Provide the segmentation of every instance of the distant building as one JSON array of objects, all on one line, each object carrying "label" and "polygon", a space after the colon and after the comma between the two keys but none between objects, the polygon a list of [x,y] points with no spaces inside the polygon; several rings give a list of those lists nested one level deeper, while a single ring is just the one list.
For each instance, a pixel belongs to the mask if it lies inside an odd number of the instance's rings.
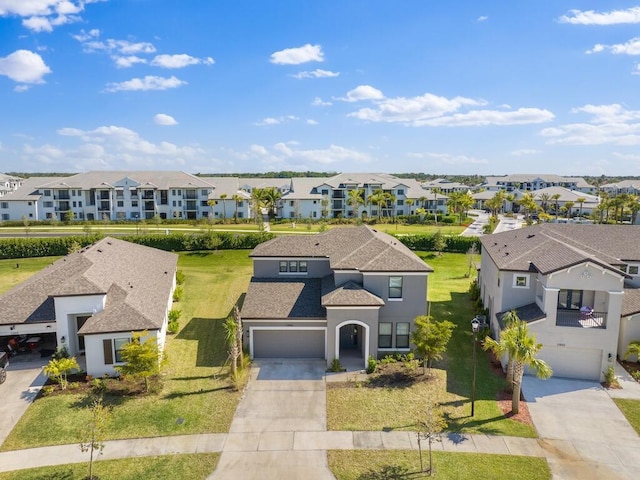
[{"label": "distant building", "polygon": [[489,191],[505,190],[509,192],[518,190],[523,192],[530,191],[535,191],[550,187],[563,187],[572,190],[576,190],[584,193],[597,194],[597,187],[588,183],[581,177],[568,177],[551,174],[540,175],[528,174],[512,174],[514,175],[494,176],[487,176],[485,182],[481,187]]}]

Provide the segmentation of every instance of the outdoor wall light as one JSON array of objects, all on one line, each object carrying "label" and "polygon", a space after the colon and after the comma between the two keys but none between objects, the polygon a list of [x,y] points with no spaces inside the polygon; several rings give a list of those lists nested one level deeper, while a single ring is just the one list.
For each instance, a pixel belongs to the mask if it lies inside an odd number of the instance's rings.
[{"label": "outdoor wall light", "polygon": [[11,325],[10,328],[10,330],[13,330],[11,331],[15,330],[15,325]]},{"label": "outdoor wall light", "polygon": [[64,336],[62,336],[61,339],[60,338],[62,344],[65,344],[66,342],[66,337]]}]

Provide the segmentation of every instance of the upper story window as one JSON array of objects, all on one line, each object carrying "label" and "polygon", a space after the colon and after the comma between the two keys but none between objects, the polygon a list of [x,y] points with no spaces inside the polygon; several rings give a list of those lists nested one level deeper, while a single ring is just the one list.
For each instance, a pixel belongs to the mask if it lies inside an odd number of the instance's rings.
[{"label": "upper story window", "polygon": [[322,195],[329,195],[329,190],[327,189],[322,189],[321,192]]},{"label": "upper story window", "polygon": [[44,196],[51,196],[51,190],[44,190]]},{"label": "upper story window", "polygon": [[3,202],[0,204],[0,208],[7,209],[9,208],[9,206],[8,202]]},{"label": "upper story window", "polygon": [[279,273],[308,273],[308,265],[307,261],[303,260],[298,261],[294,260],[279,260]]},{"label": "upper story window", "polygon": [[638,275],[639,273],[639,269],[640,267],[637,265],[630,265],[628,268],[628,273],[631,275]]},{"label": "upper story window", "polygon": [[529,288],[530,284],[530,275],[526,274],[514,274],[513,281],[513,287],[516,288]]},{"label": "upper story window", "polygon": [[389,276],[389,293],[388,298],[393,299],[402,299],[403,281],[403,277],[399,276]]},{"label": "upper story window", "polygon": [[397,191],[397,195],[404,195],[404,189],[398,189]]},{"label": "upper story window", "polygon": [[203,196],[207,196],[208,194],[208,190],[204,189],[201,190],[201,195]]}]

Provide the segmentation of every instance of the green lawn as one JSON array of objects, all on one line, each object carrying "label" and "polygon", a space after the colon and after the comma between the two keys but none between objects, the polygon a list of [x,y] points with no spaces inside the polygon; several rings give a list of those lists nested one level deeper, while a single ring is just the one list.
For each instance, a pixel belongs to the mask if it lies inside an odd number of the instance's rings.
[{"label": "green lawn", "polygon": [[613,400],[635,430],[640,436],[640,400],[614,398]]},{"label": "green lawn", "polygon": [[[467,293],[470,281],[465,275],[468,268],[467,255],[446,253],[441,258],[429,253],[417,252],[435,271],[429,276],[428,293],[430,313],[437,320],[450,320],[457,325],[450,342],[446,358],[433,372],[433,381],[420,382],[405,388],[328,388],[327,396],[328,427],[332,430],[415,430],[417,422],[424,413],[426,400],[441,404],[448,421],[448,431],[533,437],[537,436],[533,428],[505,417],[496,403],[496,393],[504,387],[503,379],[491,372],[486,354],[478,347],[478,363],[476,387],[475,417],[470,416],[470,404],[472,375],[472,338],[470,322],[474,313]],[[356,410],[349,405],[359,405]],[[390,408],[401,404],[402,408]]]},{"label": "green lawn", "polygon": [[[166,350],[169,360],[162,390],[156,395],[133,397],[106,396],[105,402],[113,407],[108,438],[114,439],[227,431],[241,394],[231,389],[226,362],[227,356],[222,323],[241,294],[246,290],[252,269],[247,250],[213,252],[193,252],[180,254],[179,267],[185,274],[184,298],[178,308],[182,309],[181,330],[175,337],[168,336]],[[32,404],[1,447],[2,451],[56,444],[76,443],[79,426],[88,418],[87,400],[83,395],[70,393],[66,395],[46,396],[38,399]]]},{"label": "green lawn", "polygon": [[[434,477],[442,479],[470,480],[487,479],[514,480],[543,480],[552,478],[545,458],[502,455],[495,455],[464,453],[453,453],[437,451],[439,445],[435,445],[433,456]],[[429,478],[420,474],[420,459],[418,451],[359,451],[328,451],[329,466],[337,480],[380,480]],[[428,467],[428,452],[423,451],[424,468]]]},{"label": "green lawn", "polygon": [[[110,460],[102,460],[94,462],[93,469],[94,476],[102,479],[135,480],[143,479],[148,480],[194,480],[205,479],[214,471],[220,456],[217,452],[209,454],[193,454],[171,455]],[[88,477],[88,463],[81,463],[21,470],[4,473],[0,473],[0,480],[68,480],[84,478]]]},{"label": "green lawn", "polygon": [[0,260],[0,294],[21,283],[29,277],[40,270],[56,261],[59,257],[40,257],[36,258],[15,259],[5,260]]}]

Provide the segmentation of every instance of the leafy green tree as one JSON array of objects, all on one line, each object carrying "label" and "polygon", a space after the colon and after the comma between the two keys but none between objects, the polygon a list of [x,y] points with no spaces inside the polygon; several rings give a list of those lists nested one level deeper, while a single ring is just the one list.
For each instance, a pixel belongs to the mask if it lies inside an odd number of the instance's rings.
[{"label": "leafy green tree", "polygon": [[60,385],[61,390],[66,390],[68,383],[68,375],[74,370],[79,371],[80,368],[75,357],[69,358],[59,358],[50,360],[43,370],[47,375]]},{"label": "leafy green tree", "polygon": [[30,228],[30,224],[28,219],[26,215],[23,215],[21,218],[24,228],[26,236],[29,236]]},{"label": "leafy green tree", "polygon": [[[432,445],[434,441],[441,441],[440,434],[447,426],[444,413],[438,404],[428,400],[424,420],[418,421],[418,430],[417,434],[420,459],[420,468],[421,472],[427,472],[430,476],[433,472]],[[421,440],[426,439],[428,443],[429,459],[428,468],[425,470],[423,463]]]},{"label": "leafy green tree", "polygon": [[433,238],[433,247],[439,257],[443,255],[443,252],[446,247],[446,241],[442,233],[439,228],[434,235]]},{"label": "leafy green tree", "polygon": [[97,480],[98,477],[93,477],[93,467],[94,453],[97,451],[99,455],[102,454],[106,445],[105,442],[108,430],[108,425],[110,418],[110,410],[102,404],[102,398],[97,398],[92,403],[90,407],[91,411],[91,416],[80,432],[80,448],[82,452],[90,452],[89,467],[89,476],[84,478],[88,480]]},{"label": "leafy green tree", "polygon": [[491,350],[495,352],[508,352],[511,356],[511,362],[513,362],[513,383],[512,412],[515,414],[519,413],[519,405],[521,390],[522,380],[525,368],[528,367],[535,371],[537,376],[544,379],[551,377],[553,372],[551,368],[547,363],[536,356],[542,348],[542,344],[537,343],[534,334],[530,333],[527,323],[520,320],[514,312],[512,323],[501,332],[499,342],[487,336],[482,347],[486,350]]},{"label": "leafy green tree", "polygon": [[411,337],[417,353],[423,360],[423,374],[427,374],[427,367],[430,371],[434,360],[440,360],[443,354],[446,350],[454,328],[456,325],[449,321],[435,321],[431,316],[423,315],[415,318],[416,330],[413,332]]},{"label": "leafy green tree", "polygon": [[[132,332],[132,339],[121,348],[121,356],[125,364],[114,368],[123,375],[138,380],[143,379],[146,393],[150,391],[151,379],[159,374],[160,368],[160,354],[155,337],[149,337],[147,330],[139,332]],[[148,337],[143,341],[144,337]]]}]

